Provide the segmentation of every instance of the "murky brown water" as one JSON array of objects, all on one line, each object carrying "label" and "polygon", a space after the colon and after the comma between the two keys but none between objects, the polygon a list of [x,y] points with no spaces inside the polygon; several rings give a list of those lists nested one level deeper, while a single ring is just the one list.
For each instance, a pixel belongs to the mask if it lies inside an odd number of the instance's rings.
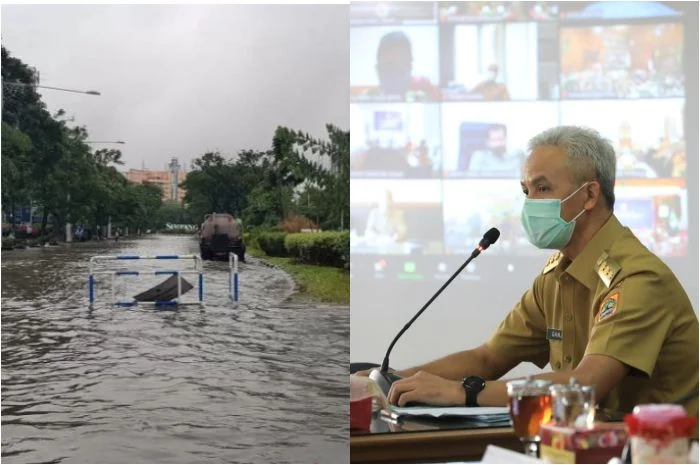
[{"label": "murky brown water", "polygon": [[[2,254],[2,461],[8,463],[66,462],[111,463],[158,462],[182,463],[223,462],[263,462],[348,463],[348,420],[349,310],[343,308],[280,304],[292,289],[286,275],[253,259],[240,267],[240,302],[237,309],[227,299],[227,264],[205,262],[205,310],[192,306],[157,311],[151,307],[121,308],[106,305],[108,294],[102,285],[95,310],[87,309],[87,274],[90,255],[139,254],[197,254],[197,241],[185,236],[159,236],[146,239],[6,252]],[[147,278],[120,278],[117,296],[127,298],[151,286]],[[148,270],[148,266],[128,263],[134,269]]]}]

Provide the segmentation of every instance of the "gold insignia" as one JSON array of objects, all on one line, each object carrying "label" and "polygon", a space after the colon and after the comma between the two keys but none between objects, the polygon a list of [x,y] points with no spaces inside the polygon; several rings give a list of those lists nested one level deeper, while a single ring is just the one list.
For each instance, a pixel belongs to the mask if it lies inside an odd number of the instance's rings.
[{"label": "gold insignia", "polygon": [[557,252],[550,256],[550,257],[542,272],[542,274],[546,274],[547,273],[556,267],[561,259],[562,255],[561,252]]},{"label": "gold insignia", "polygon": [[596,271],[602,282],[609,288],[614,278],[619,272],[621,268],[619,264],[614,261],[615,260],[610,259],[607,252],[603,252],[596,262]]},{"label": "gold insignia", "polygon": [[603,252],[596,262],[596,267],[600,267],[608,257],[608,253],[607,252]]}]

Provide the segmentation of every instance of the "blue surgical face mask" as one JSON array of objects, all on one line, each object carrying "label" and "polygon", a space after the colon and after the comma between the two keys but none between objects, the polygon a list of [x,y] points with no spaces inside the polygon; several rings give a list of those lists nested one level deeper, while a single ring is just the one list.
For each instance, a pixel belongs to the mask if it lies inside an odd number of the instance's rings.
[{"label": "blue surgical face mask", "polygon": [[576,220],[585,212],[585,208],[568,223],[561,218],[561,205],[589,183],[585,183],[563,200],[555,199],[526,199],[522,211],[521,222],[531,243],[541,249],[563,249],[570,242],[574,229]]}]

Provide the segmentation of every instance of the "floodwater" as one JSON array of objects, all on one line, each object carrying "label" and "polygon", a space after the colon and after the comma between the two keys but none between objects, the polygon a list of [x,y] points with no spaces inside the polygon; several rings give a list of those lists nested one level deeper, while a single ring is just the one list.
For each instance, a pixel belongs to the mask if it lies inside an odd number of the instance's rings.
[{"label": "floodwater", "polygon": [[[349,463],[348,422],[349,308],[283,303],[294,287],[287,275],[252,258],[240,267],[240,301],[236,307],[228,298],[228,263],[205,262],[204,308],[195,305],[166,309],[147,307],[126,308],[111,306],[110,280],[98,279],[95,308],[89,310],[87,280],[89,257],[96,255],[118,255],[197,254],[197,241],[187,236],[156,236],[140,239],[2,252],[2,461],[6,463],[106,463],[160,463],[255,462]],[[126,300],[168,277],[150,275],[138,277],[121,276],[115,279],[117,300]],[[109,264],[143,271],[176,266],[174,262],[113,262]],[[187,278],[196,287],[182,298],[197,301],[196,277]]]}]

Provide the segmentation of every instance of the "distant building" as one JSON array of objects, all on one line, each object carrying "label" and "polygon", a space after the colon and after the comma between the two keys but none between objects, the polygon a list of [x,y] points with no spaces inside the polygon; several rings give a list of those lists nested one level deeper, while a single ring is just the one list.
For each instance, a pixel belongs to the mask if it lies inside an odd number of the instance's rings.
[{"label": "distant building", "polygon": [[177,200],[178,204],[182,204],[186,191],[177,185],[186,179],[187,172],[180,167],[177,158],[173,158],[168,166],[169,170],[162,170],[130,169],[124,174],[129,181],[140,184],[147,183],[158,185],[161,189],[162,193],[162,199],[165,201]]}]

